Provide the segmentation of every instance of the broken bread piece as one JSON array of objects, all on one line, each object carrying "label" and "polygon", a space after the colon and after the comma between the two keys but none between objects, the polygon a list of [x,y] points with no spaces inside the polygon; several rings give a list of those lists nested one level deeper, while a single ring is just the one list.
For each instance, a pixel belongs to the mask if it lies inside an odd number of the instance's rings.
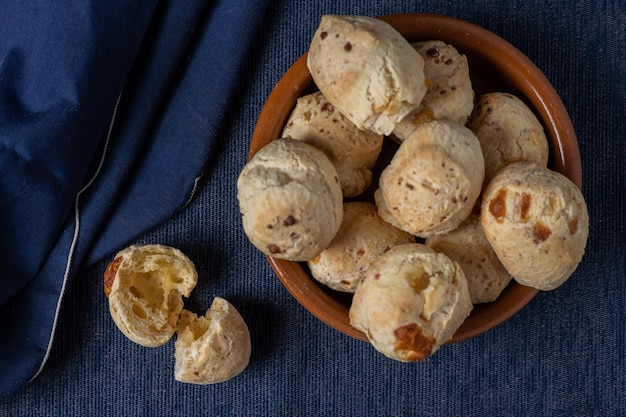
[{"label": "broken bread piece", "polygon": [[104,291],[108,298],[110,313],[117,327],[132,341],[147,347],[157,347],[166,343],[174,334],[179,315],[183,307],[182,297],[188,297],[191,291],[196,285],[198,277],[193,262],[177,248],[151,243],[150,245],[133,245],[119,252],[108,266],[104,275]]},{"label": "broken bread piece", "polygon": [[210,384],[222,382],[232,378],[241,373],[248,365],[251,353],[251,340],[248,328],[244,320],[235,307],[223,298],[216,297],[206,315],[199,317],[195,314],[187,310],[182,310],[177,328],[177,339],[175,343],[175,379],[180,382],[198,384]]}]

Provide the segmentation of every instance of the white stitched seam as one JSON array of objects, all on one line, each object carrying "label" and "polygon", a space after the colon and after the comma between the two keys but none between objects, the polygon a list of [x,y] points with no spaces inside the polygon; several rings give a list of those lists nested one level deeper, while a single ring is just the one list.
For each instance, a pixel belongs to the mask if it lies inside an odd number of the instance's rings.
[{"label": "white stitched seam", "polygon": [[202,174],[199,174],[194,180],[193,186],[189,196],[187,200],[184,204],[183,207],[185,207],[190,204],[194,197],[199,185],[199,183],[202,178]]},{"label": "white stitched seam", "polygon": [[117,99],[109,125],[102,152],[98,167],[88,183],[79,190],[75,198],[75,226],[73,238],[70,246],[60,294],[58,299],[52,328],[48,344],[45,355],[40,366],[35,374],[28,382],[34,380],[44,368],[46,362],[49,357],[54,337],[61,305],[67,282],[72,264],[73,256],[79,235],[80,225],[80,216],[79,201],[82,194],[94,183],[101,171],[105,160],[112,131],[121,97],[121,92]]}]

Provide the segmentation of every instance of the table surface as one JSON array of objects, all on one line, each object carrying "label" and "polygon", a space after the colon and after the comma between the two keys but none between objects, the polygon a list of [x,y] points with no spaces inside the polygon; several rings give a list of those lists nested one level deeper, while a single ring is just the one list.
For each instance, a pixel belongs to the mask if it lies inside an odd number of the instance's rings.
[{"label": "table surface", "polygon": [[[199,387],[174,381],[174,342],[155,349],[139,347],[124,337],[112,322],[100,281],[109,258],[89,267],[68,283],[51,354],[40,376],[13,395],[0,398],[0,415],[61,416],[201,415],[336,416],[360,415],[471,416],[499,415],[610,416],[626,415],[626,318],[625,195],[626,41],[626,7],[622,0],[587,2],[529,0],[506,2],[483,0],[473,2],[409,1],[392,0],[339,2],[324,0],[318,2],[296,1],[272,1],[250,52],[231,106],[225,110],[219,140],[207,164],[205,175],[193,200],[164,224],[135,239],[134,243],[162,243],[180,248],[195,262],[201,279],[186,305],[197,312],[208,308],[214,296],[224,297],[237,307],[250,328],[253,350],[250,365],[240,376],[220,384]],[[309,314],[284,289],[262,255],[249,244],[242,230],[235,196],[237,175],[245,163],[249,140],[261,107],[279,78],[307,48],[321,14],[377,15],[424,12],[453,16],[483,26],[509,41],[535,62],[553,84],[569,112],[578,137],[583,169],[583,192],[587,200],[591,221],[587,252],[577,270],[561,288],[540,294],[514,317],[482,335],[444,348],[423,363],[405,364],[386,359],[367,344],[336,332]]]}]

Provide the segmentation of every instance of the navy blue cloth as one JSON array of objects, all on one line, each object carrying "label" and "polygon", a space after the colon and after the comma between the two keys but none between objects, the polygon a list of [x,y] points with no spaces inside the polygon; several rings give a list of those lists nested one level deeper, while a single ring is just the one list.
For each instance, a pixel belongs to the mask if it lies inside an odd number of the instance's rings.
[{"label": "navy blue cloth", "polygon": [[[106,155],[126,152],[122,142],[135,153],[116,173],[106,156],[98,179],[80,196],[81,228],[73,279],[68,280],[49,357],[39,376],[11,395],[0,396],[0,415],[61,416],[193,416],[626,416],[626,272],[626,121],[626,7],[623,1],[582,2],[533,0],[456,2],[383,0],[379,1],[274,1],[266,11],[259,2],[224,0],[202,9],[194,24],[174,24],[172,11],[192,13],[181,5],[157,2],[125,81]],[[244,166],[254,125],[267,96],[289,66],[306,51],[322,13],[337,13],[375,16],[403,12],[428,12],[453,16],[481,25],[506,39],[534,61],[554,85],[569,112],[578,138],[583,168],[583,189],[592,222],[586,254],[573,276],[560,288],[539,294],[515,316],[486,333],[442,349],[422,364],[403,364],[386,359],[366,344],[334,331],[304,310],[280,283],[262,255],[250,245],[243,232],[235,194],[237,175]],[[195,262],[201,280],[184,307],[202,314],[215,296],[223,296],[236,306],[250,327],[253,351],[250,365],[240,376],[219,385],[201,386],[178,383],[173,378],[174,354],[173,341],[159,348],[143,348],[126,339],[111,320],[102,287],[102,274],[114,251],[130,243],[164,243],[181,248]],[[202,152],[207,155],[201,180],[197,170],[189,169],[179,202],[184,203],[196,184],[195,196],[178,212],[153,229],[134,227],[161,205],[147,194],[145,206],[138,188],[157,167],[174,171],[176,166],[151,146],[172,131],[205,129]],[[101,118],[96,148],[74,190],[81,188],[96,168],[120,88],[110,95],[107,114]],[[151,46],[187,31],[193,32],[187,44],[164,49]],[[73,233],[74,196],[69,194],[62,233]],[[175,68],[163,86],[155,67],[168,63]],[[129,239],[112,236],[125,228],[146,231]],[[3,32],[26,31],[24,24],[7,27],[1,14]],[[31,314],[38,317],[44,308],[30,305]],[[101,192],[108,203],[100,204],[94,197]],[[215,102],[220,87],[229,94]],[[161,186],[170,180],[151,178]],[[60,255],[58,269],[65,265],[65,257]],[[55,36],[45,36],[41,41],[52,42]],[[82,235],[88,249],[80,249]],[[122,178],[121,186],[107,189]],[[165,87],[160,93],[149,86]]]},{"label": "navy blue cloth", "polygon": [[116,101],[124,83],[151,16],[154,3],[143,9],[121,3],[119,9],[95,5],[74,6],[60,3],[42,2],[17,5],[4,4],[0,36],[0,89],[1,191],[0,234],[3,238],[0,269],[2,286],[0,304],[4,303],[27,284],[42,269],[70,211],[76,195],[84,182],[91,162],[104,135]]},{"label": "navy blue cloth", "polygon": [[[246,46],[264,8],[263,4],[188,2],[57,2],[5,4],[0,19],[0,228],[2,243],[0,256],[0,392],[9,392],[20,387],[37,373],[49,351],[64,286],[83,267],[103,258],[169,217],[191,198],[217,135],[223,112],[237,83],[238,68],[244,63]],[[249,20],[244,30],[225,23]]]}]

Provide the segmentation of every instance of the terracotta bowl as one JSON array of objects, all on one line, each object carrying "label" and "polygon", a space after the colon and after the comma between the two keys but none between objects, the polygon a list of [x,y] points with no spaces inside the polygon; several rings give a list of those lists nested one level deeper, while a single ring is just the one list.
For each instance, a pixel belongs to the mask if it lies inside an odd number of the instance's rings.
[{"label": "terracotta bowl", "polygon": [[[440,40],[455,46],[458,51],[468,57],[471,79],[476,95],[498,91],[512,93],[524,100],[534,111],[544,126],[550,145],[550,156],[549,167],[565,175],[581,188],[581,161],[575,133],[569,116],[554,88],[538,68],[516,48],[491,32],[468,22],[444,16],[428,14],[399,14],[380,17],[410,41]],[[352,295],[331,290],[313,279],[306,264],[276,259],[268,256],[268,261],[280,280],[290,293],[311,313],[326,324],[343,333],[364,341],[368,340],[364,334],[350,325],[348,314]],[[317,90],[307,68],[305,54],[292,65],[272,91],[260,115],[251,140],[249,158],[269,142],[280,137],[285,122],[294,107],[297,98]],[[512,282],[496,301],[476,306],[470,315],[448,343],[458,342],[475,336],[500,324],[518,312],[537,294],[537,290]],[[386,147],[393,146],[390,140],[386,140]]]}]

